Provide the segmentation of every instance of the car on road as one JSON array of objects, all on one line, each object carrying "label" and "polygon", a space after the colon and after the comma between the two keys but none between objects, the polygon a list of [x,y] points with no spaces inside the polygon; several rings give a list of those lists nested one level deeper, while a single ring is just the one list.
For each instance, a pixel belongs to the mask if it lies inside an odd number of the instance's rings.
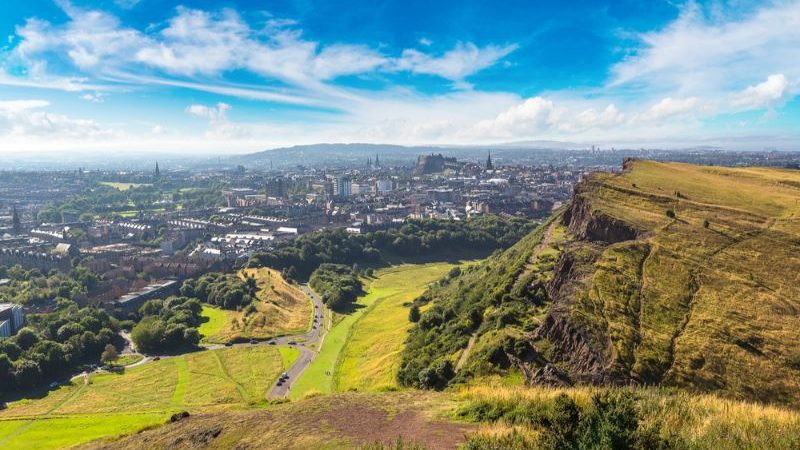
[{"label": "car on road", "polygon": [[52,389],[53,389],[59,386],[59,383],[57,382],[52,382],[51,384],[50,382],[49,388]]},{"label": "car on road", "polygon": [[295,341],[290,341],[289,340],[288,345],[297,345],[297,342]]},{"label": "car on road", "polygon": [[226,346],[224,347],[232,347],[233,345],[234,344],[230,342],[226,342],[224,345]]},{"label": "car on road", "polygon": [[158,356],[157,356],[153,358],[153,361],[159,361],[161,358]]},{"label": "car on road", "polygon": [[270,345],[276,345],[276,343],[273,339],[273,341],[269,341],[268,345],[269,344]]}]

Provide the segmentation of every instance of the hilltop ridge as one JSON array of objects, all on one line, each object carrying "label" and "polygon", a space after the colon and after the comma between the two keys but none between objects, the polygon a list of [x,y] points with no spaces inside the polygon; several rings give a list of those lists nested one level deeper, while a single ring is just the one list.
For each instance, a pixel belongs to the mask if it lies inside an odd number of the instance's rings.
[{"label": "hilltop ridge", "polygon": [[[431,372],[437,382],[520,368],[529,384],[670,385],[743,399],[798,404],[800,377],[800,331],[798,270],[800,266],[800,171],[769,168],[724,168],[626,159],[622,173],[594,173],[579,184],[570,204],[514,247],[425,294],[420,302],[433,304],[411,333],[400,380],[409,385],[424,386]],[[469,338],[476,349],[463,361]],[[464,369],[453,370],[460,359]]]}]

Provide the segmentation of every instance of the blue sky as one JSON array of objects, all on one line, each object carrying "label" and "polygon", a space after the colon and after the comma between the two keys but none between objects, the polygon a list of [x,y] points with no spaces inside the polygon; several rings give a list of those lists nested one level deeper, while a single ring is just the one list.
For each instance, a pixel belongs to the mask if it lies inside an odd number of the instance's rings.
[{"label": "blue sky", "polygon": [[279,146],[320,142],[363,142],[413,144],[487,144],[531,140],[561,140],[583,145],[672,147],[721,143],[729,147],[798,149],[800,69],[800,2],[732,2],[616,1],[612,2],[454,1],[314,1],[30,0],[3,3],[0,29],[0,153],[74,150],[144,152],[244,152]]}]

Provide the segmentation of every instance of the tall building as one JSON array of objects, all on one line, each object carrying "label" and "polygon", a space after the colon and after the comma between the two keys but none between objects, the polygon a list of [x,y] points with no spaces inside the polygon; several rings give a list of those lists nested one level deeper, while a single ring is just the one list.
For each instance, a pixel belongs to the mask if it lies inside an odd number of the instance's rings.
[{"label": "tall building", "polygon": [[284,182],[283,177],[275,177],[275,178],[268,180],[266,187],[266,195],[273,197],[283,197],[286,195],[286,191]]},{"label": "tall building", "polygon": [[20,305],[9,303],[0,304],[0,337],[9,337],[16,333],[20,329],[21,329],[24,323],[24,316],[22,307]]},{"label": "tall building", "polygon": [[376,183],[376,188],[377,192],[382,193],[388,192],[392,191],[393,185],[393,184],[392,180],[388,179],[379,179]]},{"label": "tall building", "polygon": [[347,177],[337,177],[334,183],[334,196],[341,198],[346,198],[352,195],[352,191],[351,180]]},{"label": "tall building", "polygon": [[490,150],[487,157],[486,166],[486,170],[493,170],[493,164],[491,158],[491,154]]}]

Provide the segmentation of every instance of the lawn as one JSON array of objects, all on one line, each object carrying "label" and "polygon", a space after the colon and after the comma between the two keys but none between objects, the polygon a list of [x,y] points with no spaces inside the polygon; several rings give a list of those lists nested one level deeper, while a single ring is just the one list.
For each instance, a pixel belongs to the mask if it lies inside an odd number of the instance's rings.
[{"label": "lawn", "polygon": [[136,183],[111,182],[101,182],[100,184],[117,189],[121,191],[126,191],[133,188],[137,188],[143,186],[151,186],[150,184]]},{"label": "lawn", "polygon": [[145,427],[163,422],[173,413],[186,410],[192,413],[247,408],[265,405],[267,392],[281,372],[297,358],[297,350],[262,346],[245,346],[193,353],[148,363],[119,374],[108,373],[92,375],[87,381],[82,377],[73,378],[72,383],[61,387],[38,399],[28,399],[12,403],[7,410],[0,412],[0,448],[40,448],[44,449],[59,448],[103,437],[135,432]]},{"label": "lawn", "polygon": [[203,343],[222,343],[253,338],[260,339],[305,332],[310,325],[312,306],[310,299],[295,285],[285,281],[279,272],[269,268],[245,269],[240,275],[247,274],[255,278],[258,286],[257,299],[254,304],[256,311],[249,313],[242,311],[227,311],[207,306],[203,307],[203,314],[208,320],[202,324],[199,331],[204,336]]},{"label": "lawn", "polygon": [[[326,336],[320,353],[294,384],[289,395],[290,399],[298,399],[312,392],[327,393],[350,388],[385,388],[394,386],[393,380],[408,324],[408,309],[401,305],[423,292],[426,285],[447,273],[454,265],[446,263],[406,264],[378,270],[373,280],[367,280],[366,293],[355,301],[361,307],[339,319]],[[335,375],[340,366],[352,381],[345,381],[343,377]],[[373,353],[358,355],[361,351]]]},{"label": "lawn", "polygon": [[198,329],[198,330],[202,337],[202,342],[205,343],[211,340],[216,340],[226,325],[232,318],[234,312],[229,311],[219,308],[204,304],[202,310],[203,322]]},{"label": "lawn", "polygon": [[125,366],[133,364],[138,362],[142,360],[143,356],[139,354],[125,354],[120,356],[117,360],[113,362],[114,365],[119,366]]}]

